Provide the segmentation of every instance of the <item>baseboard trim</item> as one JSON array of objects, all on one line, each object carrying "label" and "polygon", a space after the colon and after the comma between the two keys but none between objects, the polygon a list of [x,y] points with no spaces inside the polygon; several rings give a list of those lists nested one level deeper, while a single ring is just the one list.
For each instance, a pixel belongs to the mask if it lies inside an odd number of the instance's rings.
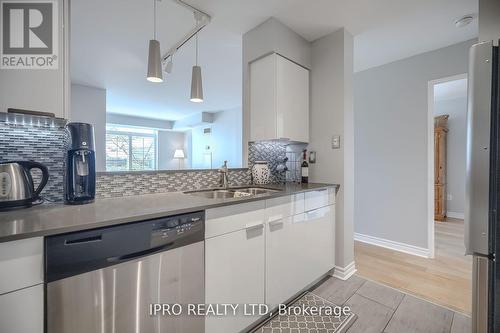
[{"label": "baseboard trim", "polygon": [[356,233],[354,235],[354,239],[361,242],[370,244],[401,252],[422,257],[427,258],[431,258],[430,252],[428,249],[407,244],[402,243],[380,238],[362,234]]},{"label": "baseboard trim", "polygon": [[343,267],[335,266],[332,276],[338,278],[342,280],[346,280],[356,273],[356,271],[355,262],[353,261],[345,267]]},{"label": "baseboard trim", "polygon": [[452,212],[448,211],[447,213],[447,217],[459,219],[464,219],[464,213]]}]

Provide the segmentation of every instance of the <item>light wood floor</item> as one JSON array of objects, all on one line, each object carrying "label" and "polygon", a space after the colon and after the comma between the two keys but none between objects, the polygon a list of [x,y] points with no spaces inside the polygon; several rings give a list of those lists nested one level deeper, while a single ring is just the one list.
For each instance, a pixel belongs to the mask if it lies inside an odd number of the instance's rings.
[{"label": "light wood floor", "polygon": [[464,228],[463,220],[449,219],[444,222],[436,222],[435,231],[435,258],[431,259],[423,258],[355,241],[355,258],[358,275],[378,282],[417,296],[435,303],[466,314],[471,314],[472,260],[470,256],[464,256],[465,249],[463,243]]}]

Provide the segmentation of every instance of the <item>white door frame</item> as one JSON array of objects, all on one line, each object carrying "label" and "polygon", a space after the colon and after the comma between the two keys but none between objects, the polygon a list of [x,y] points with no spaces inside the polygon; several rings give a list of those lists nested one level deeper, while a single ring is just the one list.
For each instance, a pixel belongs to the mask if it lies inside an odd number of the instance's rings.
[{"label": "white door frame", "polygon": [[428,249],[430,258],[434,258],[435,254],[435,232],[434,209],[434,86],[441,83],[463,79],[467,79],[468,77],[467,73],[457,75],[429,81],[428,84],[428,132],[427,130],[428,138],[428,215]]}]

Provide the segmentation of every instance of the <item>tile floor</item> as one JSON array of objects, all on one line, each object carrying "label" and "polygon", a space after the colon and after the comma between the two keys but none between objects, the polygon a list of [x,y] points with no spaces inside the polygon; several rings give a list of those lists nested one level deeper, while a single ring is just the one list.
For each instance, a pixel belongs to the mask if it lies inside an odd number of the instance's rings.
[{"label": "tile floor", "polygon": [[338,305],[346,305],[351,307],[352,312],[359,316],[346,333],[450,333],[467,333],[471,331],[470,324],[470,318],[461,314],[383,285],[367,280],[356,275],[345,281],[331,277],[312,292]]}]

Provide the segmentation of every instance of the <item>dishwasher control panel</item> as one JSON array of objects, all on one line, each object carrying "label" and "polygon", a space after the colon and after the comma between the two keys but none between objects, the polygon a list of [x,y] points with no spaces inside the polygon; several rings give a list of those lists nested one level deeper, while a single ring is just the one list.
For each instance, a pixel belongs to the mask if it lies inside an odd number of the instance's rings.
[{"label": "dishwasher control panel", "polygon": [[140,260],[145,257],[200,242],[204,241],[204,229],[205,211],[196,212],[122,224],[105,227],[50,236],[45,237],[45,280],[49,283],[61,279],[133,260]]},{"label": "dishwasher control panel", "polygon": [[176,241],[183,238],[191,238],[189,237],[200,233],[204,233],[204,212],[198,212],[176,216],[165,218],[154,223],[152,232],[151,233],[151,248],[162,246]]}]

